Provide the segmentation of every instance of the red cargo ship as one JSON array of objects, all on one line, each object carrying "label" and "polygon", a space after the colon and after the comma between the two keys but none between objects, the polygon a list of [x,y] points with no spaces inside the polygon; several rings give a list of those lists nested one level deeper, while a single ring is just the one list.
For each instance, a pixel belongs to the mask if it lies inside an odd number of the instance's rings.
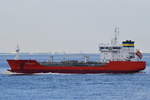
[{"label": "red cargo ship", "polygon": [[[25,74],[32,73],[49,73],[47,72],[56,73],[71,73],[69,74],[76,73],[80,74],[97,73],[131,73],[140,71],[145,69],[146,65],[146,63],[145,61],[141,61],[142,57],[142,53],[138,50],[135,51],[134,48],[134,41],[129,40],[123,41],[121,45],[118,44],[117,39],[117,35],[115,35],[114,39],[112,40],[110,45],[101,44],[99,47],[99,49],[101,52],[101,61],[97,62],[94,62],[88,61],[88,57],[87,56],[84,62],[82,61],[71,60],[59,62],[50,61],[46,62],[38,62],[35,60],[19,60],[18,58],[19,52],[19,48],[16,50],[17,54],[16,59],[14,60],[7,60],[11,68],[9,71],[19,73],[27,73]],[[118,32],[117,29],[115,31],[116,33]]]},{"label": "red cargo ship", "polygon": [[110,61],[109,63],[93,64],[85,63],[87,64],[74,64],[70,65],[60,64],[50,64],[45,65],[41,64],[34,60],[8,60],[9,65],[11,66],[11,70],[8,71],[19,73],[46,73],[50,72],[55,73],[77,73],[81,74],[96,73],[131,73],[140,71],[145,69],[145,65],[146,65],[144,61]]}]

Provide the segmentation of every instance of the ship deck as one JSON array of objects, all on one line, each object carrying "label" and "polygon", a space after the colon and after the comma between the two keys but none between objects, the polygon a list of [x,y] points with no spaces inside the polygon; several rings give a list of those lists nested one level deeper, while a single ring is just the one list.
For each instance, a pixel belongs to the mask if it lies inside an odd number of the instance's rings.
[{"label": "ship deck", "polygon": [[48,66],[103,66],[107,64],[107,63],[93,62],[86,62],[85,64],[85,62],[71,61],[65,61],[61,62],[40,62],[41,65]]}]

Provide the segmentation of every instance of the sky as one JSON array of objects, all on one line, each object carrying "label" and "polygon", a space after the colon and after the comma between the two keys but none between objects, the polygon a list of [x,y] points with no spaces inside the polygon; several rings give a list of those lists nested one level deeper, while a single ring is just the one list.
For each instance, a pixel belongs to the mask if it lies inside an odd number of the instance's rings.
[{"label": "sky", "polygon": [[98,49],[98,45],[103,42],[110,42],[110,41],[114,34],[114,29],[116,26],[120,28],[119,41],[128,40],[134,40],[136,44],[136,48],[141,50],[143,52],[150,52],[150,12],[150,0],[0,0],[0,52],[14,52],[18,43],[22,52],[63,52],[74,53],[78,52],[95,53],[99,52]]}]

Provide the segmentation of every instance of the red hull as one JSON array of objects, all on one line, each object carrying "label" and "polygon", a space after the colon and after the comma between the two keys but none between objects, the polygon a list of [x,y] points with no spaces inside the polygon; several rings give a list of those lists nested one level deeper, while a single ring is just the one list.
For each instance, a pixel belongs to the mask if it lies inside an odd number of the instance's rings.
[{"label": "red hull", "polygon": [[49,72],[56,73],[74,73],[83,74],[94,73],[92,74],[97,73],[131,73],[140,71],[145,69],[146,65],[146,62],[142,61],[112,61],[107,64],[100,66],[45,66],[38,63],[37,61],[33,60],[7,60],[11,68],[10,72],[25,73],[45,73]]}]

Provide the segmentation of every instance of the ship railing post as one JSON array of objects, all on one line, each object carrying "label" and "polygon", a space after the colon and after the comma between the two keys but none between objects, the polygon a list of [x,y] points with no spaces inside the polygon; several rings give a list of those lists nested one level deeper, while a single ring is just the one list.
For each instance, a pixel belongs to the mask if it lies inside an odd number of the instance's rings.
[{"label": "ship railing post", "polygon": [[48,62],[53,63],[53,60],[54,56],[50,56]]}]

